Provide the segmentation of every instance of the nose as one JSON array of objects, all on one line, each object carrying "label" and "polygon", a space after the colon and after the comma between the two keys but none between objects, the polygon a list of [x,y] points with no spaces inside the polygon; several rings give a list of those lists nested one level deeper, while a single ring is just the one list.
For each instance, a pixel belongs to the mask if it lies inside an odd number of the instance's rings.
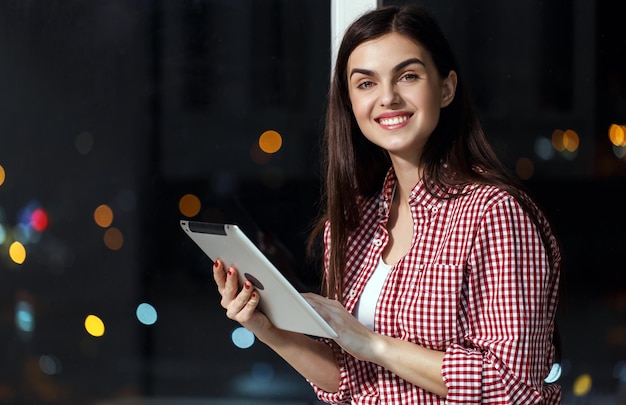
[{"label": "nose", "polygon": [[380,99],[380,105],[386,107],[394,105],[398,103],[400,98],[396,88],[394,84],[387,84],[381,86],[382,93]]}]

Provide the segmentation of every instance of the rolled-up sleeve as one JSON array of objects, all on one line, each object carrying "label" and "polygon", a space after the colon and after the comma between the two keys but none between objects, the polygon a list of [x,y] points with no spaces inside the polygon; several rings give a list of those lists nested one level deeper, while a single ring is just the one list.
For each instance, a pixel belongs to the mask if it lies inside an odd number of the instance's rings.
[{"label": "rolled-up sleeve", "polygon": [[461,296],[461,305],[466,312],[461,325],[465,333],[461,343],[452,345],[446,351],[442,367],[442,376],[448,388],[447,404],[534,404],[543,401],[544,380],[549,371],[553,356],[552,336],[558,291],[558,267],[552,267],[542,240],[534,224],[516,201],[510,197],[488,206],[478,231],[468,263],[468,281]]},{"label": "rolled-up sleeve", "polygon": [[338,392],[326,392],[310,381],[308,381],[313,388],[318,398],[323,401],[329,404],[342,405],[349,405],[351,400],[350,395],[348,374],[345,365],[345,356],[343,350],[335,343],[329,339],[319,339],[327,344],[332,348],[335,355],[335,359],[339,367],[340,373],[340,382]]}]

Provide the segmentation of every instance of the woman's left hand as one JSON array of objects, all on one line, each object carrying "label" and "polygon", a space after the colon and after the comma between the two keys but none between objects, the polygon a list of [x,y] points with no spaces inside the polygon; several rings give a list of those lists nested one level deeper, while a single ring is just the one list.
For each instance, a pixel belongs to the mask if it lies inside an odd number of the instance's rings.
[{"label": "woman's left hand", "polygon": [[313,293],[304,293],[303,296],[307,301],[329,324],[339,335],[335,340],[341,347],[355,357],[361,360],[369,360],[373,353],[373,345],[375,344],[377,335],[362,324],[350,313],[345,308],[339,301],[329,299]]}]

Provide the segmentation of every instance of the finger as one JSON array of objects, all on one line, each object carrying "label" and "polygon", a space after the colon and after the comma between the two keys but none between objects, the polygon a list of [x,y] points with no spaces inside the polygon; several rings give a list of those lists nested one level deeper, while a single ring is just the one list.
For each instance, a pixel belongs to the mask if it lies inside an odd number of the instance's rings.
[{"label": "finger", "polygon": [[325,305],[329,304],[332,301],[324,297],[314,293],[303,293],[302,295],[305,299],[313,308],[317,310],[322,308]]},{"label": "finger", "polygon": [[226,280],[226,273],[224,269],[223,263],[220,261],[222,260],[216,259],[213,265],[213,277],[216,284],[220,293],[224,287]]},{"label": "finger", "polygon": [[227,316],[232,319],[242,321],[249,318],[256,308],[258,304],[258,293],[256,293],[250,282],[246,281],[241,291],[227,306]]},{"label": "finger", "polygon": [[238,315],[238,319],[241,323],[245,323],[251,319],[255,314],[257,308],[260,301],[260,295],[255,291],[250,292],[250,297],[244,306],[241,310]]},{"label": "finger", "polygon": [[221,304],[224,308],[228,308],[230,304],[236,297],[239,291],[238,277],[236,269],[230,265],[226,271],[225,282],[221,292],[222,298]]}]

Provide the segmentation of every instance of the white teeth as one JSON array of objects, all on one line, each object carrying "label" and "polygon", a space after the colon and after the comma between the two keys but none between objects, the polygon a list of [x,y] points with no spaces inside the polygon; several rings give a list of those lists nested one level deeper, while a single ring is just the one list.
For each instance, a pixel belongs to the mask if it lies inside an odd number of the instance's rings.
[{"label": "white teeth", "polygon": [[398,117],[388,118],[382,118],[379,120],[380,124],[389,126],[393,125],[397,125],[404,122],[408,120],[408,116],[396,116]]}]

